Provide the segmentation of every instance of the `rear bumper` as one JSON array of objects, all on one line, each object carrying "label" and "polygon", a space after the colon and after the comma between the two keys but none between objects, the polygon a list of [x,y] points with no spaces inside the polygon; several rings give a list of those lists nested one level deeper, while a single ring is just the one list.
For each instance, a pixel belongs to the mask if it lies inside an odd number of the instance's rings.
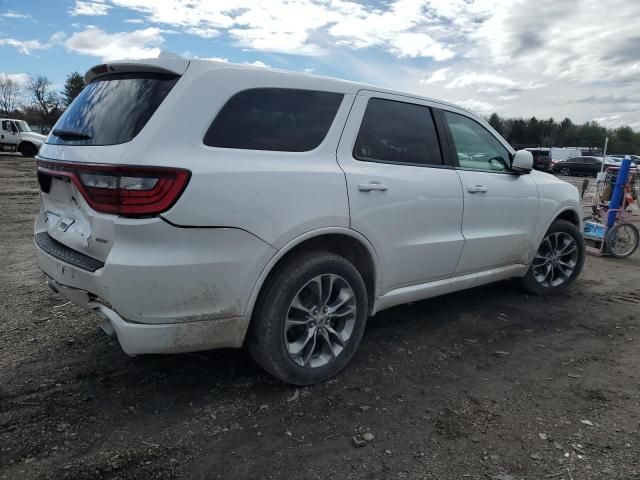
[{"label": "rear bumper", "polygon": [[114,333],[125,353],[132,355],[144,354],[177,353],[218,348],[238,348],[242,346],[249,322],[249,317],[238,317],[190,322],[161,324],[144,324],[129,322],[125,320],[114,310],[96,301],[91,294],[85,291],[64,286],[49,277],[47,282],[51,289],[67,298],[75,304],[93,311],[103,319],[102,329],[109,334]]},{"label": "rear bumper", "polygon": [[35,225],[37,262],[53,288],[79,306],[95,311],[113,328],[124,350],[129,354],[182,352],[216,348],[241,346],[248,327],[250,312],[246,310],[251,293],[260,274],[275,251],[271,246],[245,231],[231,228],[176,228],[159,219],[114,222],[112,235],[109,239],[112,245],[106,258],[98,260],[101,265],[88,264],[84,254],[73,252],[59,242],[48,245],[40,234],[45,231],[41,212]]}]

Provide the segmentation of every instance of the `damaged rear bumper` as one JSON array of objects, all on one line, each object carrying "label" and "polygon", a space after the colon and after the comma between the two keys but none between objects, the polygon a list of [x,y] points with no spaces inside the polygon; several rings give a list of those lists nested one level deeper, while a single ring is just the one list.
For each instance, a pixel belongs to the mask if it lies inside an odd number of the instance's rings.
[{"label": "damaged rear bumper", "polygon": [[83,290],[62,285],[51,278],[47,278],[47,283],[52,290],[62,295],[77,305],[93,311],[101,317],[103,322],[101,326],[106,333],[116,335],[124,352],[130,355],[188,352],[218,348],[238,348],[242,346],[249,323],[249,317],[236,317],[173,323],[149,324],[136,323],[125,320],[113,309],[102,303],[93,295]]}]

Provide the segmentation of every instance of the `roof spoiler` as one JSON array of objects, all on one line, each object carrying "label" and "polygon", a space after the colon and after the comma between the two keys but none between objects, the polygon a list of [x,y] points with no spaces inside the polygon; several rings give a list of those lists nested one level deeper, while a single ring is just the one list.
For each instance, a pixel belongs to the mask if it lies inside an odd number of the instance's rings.
[{"label": "roof spoiler", "polygon": [[94,66],[85,73],[85,82],[89,83],[95,79],[105,75],[120,73],[134,73],[143,72],[173,74],[182,75],[186,70],[189,64],[189,60],[173,57],[169,58],[165,57],[163,58],[144,60],[120,61],[110,62]]}]

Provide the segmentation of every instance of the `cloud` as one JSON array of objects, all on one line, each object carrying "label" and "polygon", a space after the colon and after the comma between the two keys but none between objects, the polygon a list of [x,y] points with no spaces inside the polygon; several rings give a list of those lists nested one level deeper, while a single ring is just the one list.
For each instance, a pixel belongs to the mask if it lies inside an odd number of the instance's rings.
[{"label": "cloud", "polygon": [[69,12],[71,16],[85,15],[86,16],[101,16],[108,15],[111,6],[99,1],[85,1],[77,0],[75,3],[74,8]]},{"label": "cloud", "polygon": [[229,59],[226,57],[195,57],[193,58],[204,60],[218,62],[229,63]]},{"label": "cloud", "polygon": [[636,103],[640,103],[640,97],[620,96],[610,94],[608,95],[590,95],[590,96],[571,101],[570,102],[582,103],[597,104],[619,104]]},{"label": "cloud", "polygon": [[191,27],[186,30],[187,33],[198,36],[204,38],[212,38],[218,36],[220,33],[218,29],[209,28],[201,27]]},{"label": "cloud", "polygon": [[27,55],[32,55],[34,51],[47,49],[60,43],[65,38],[65,34],[62,32],[55,32],[45,44],[36,39],[32,40],[20,40],[12,38],[0,38],[0,46],[10,46],[16,48],[21,53]]},{"label": "cloud", "polygon": [[[271,66],[260,60],[253,61],[245,61],[240,64],[245,65],[263,68],[271,68]],[[199,57],[195,56],[193,58],[210,61],[226,63],[230,63],[230,60],[226,57]]]},{"label": "cloud", "polygon": [[112,5],[142,13],[148,22],[172,26],[188,33],[205,38],[217,37],[223,30],[240,47],[256,50],[315,56],[323,55],[336,46],[347,47],[356,50],[375,47],[383,49],[400,58],[432,58],[438,61],[453,58],[456,54],[449,42],[450,38],[437,24],[437,15],[448,15],[455,19],[456,9],[439,0],[395,0],[377,7],[368,6],[348,0],[272,0],[268,3],[258,0],[217,1],[193,0],[186,2],[179,0],[152,1],[148,0],[110,0]]},{"label": "cloud", "polygon": [[160,28],[149,28],[127,32],[108,33],[92,25],[83,31],[75,33],[65,42],[65,47],[69,50],[77,53],[99,57],[103,60],[126,59],[135,59],[157,57],[160,52],[160,47],[164,42]]},{"label": "cloud", "polygon": [[25,14],[13,11],[7,11],[5,12],[0,12],[0,18],[15,19],[28,19],[32,18],[30,14]]},{"label": "cloud", "polygon": [[34,50],[39,50],[47,48],[46,44],[42,44],[39,40],[19,40],[11,38],[0,38],[0,46],[11,46],[17,49],[21,54],[31,55]]},{"label": "cloud", "polygon": [[461,106],[466,109],[474,112],[480,115],[490,113],[496,110],[495,106],[487,102],[474,99],[469,99],[465,100],[454,100],[456,101],[449,100],[450,102]]},{"label": "cloud", "polygon": [[449,67],[445,67],[434,71],[427,79],[426,77],[419,80],[419,83],[424,84],[437,83],[441,83],[447,80],[448,72],[452,69]]},{"label": "cloud", "polygon": [[249,62],[243,62],[243,64],[257,67],[264,68],[271,68],[271,66],[259,60],[255,60],[257,61]]},{"label": "cloud", "polygon": [[23,73],[7,74],[3,72],[0,72],[0,81],[4,81],[8,79],[14,81],[18,86],[23,87],[27,82],[29,77],[27,73]]}]

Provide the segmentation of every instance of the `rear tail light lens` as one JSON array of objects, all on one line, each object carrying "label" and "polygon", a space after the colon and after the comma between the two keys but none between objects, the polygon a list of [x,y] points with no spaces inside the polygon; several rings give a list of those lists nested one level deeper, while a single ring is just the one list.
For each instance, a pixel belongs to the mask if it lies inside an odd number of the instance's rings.
[{"label": "rear tail light lens", "polygon": [[184,169],[161,167],[91,164],[64,162],[55,162],[38,160],[39,177],[45,175],[56,177],[62,176],[70,178],[90,206],[98,212],[111,213],[129,217],[152,216],[168,210],[177,200],[184,190],[192,173]]}]

